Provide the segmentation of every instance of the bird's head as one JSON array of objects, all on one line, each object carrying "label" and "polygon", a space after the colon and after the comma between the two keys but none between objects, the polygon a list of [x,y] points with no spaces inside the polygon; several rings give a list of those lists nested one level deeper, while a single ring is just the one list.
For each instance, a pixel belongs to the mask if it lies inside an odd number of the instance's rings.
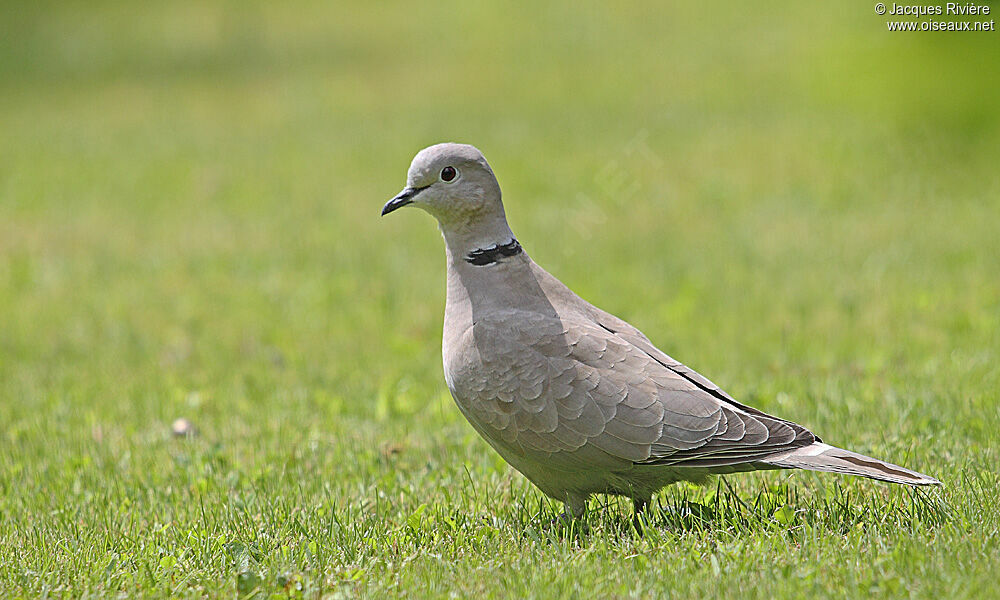
[{"label": "bird's head", "polygon": [[413,205],[422,208],[436,218],[443,229],[489,222],[497,218],[504,219],[500,188],[491,168],[480,151],[471,145],[451,143],[442,143],[425,148],[415,156],[408,171],[406,187],[383,207],[381,215],[386,215],[404,206]]}]

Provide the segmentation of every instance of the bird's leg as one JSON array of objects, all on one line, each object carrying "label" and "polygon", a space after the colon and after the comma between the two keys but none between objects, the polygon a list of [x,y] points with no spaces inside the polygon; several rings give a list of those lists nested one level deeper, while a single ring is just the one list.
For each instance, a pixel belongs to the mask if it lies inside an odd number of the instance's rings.
[{"label": "bird's leg", "polygon": [[586,511],[587,497],[573,494],[567,494],[564,500],[564,510],[556,520],[568,524],[575,520],[582,519]]},{"label": "bird's leg", "polygon": [[650,499],[646,497],[637,496],[632,498],[634,511],[633,524],[636,530],[641,534],[643,530],[643,523],[647,522]]}]

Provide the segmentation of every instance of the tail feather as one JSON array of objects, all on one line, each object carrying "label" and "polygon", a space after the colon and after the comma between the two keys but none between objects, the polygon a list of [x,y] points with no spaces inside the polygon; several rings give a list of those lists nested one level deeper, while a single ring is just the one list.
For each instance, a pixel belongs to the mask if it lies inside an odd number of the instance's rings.
[{"label": "tail feather", "polygon": [[794,468],[854,475],[893,483],[916,486],[931,485],[942,485],[937,479],[887,462],[822,443],[816,442],[811,445],[772,455],[762,460],[763,463],[783,468]]}]

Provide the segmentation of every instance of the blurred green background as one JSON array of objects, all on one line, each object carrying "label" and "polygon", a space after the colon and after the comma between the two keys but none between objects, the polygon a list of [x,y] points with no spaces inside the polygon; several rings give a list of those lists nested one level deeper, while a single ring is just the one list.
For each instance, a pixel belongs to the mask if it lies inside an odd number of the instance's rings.
[{"label": "blurred green background", "polygon": [[[0,19],[0,592],[18,594],[263,595],[583,595],[658,597],[670,590],[704,596],[736,588],[748,595],[974,596],[998,565],[996,449],[1000,376],[1000,40],[997,33],[890,33],[870,3],[581,3],[91,2],[4,2]],[[597,530],[584,540],[525,543],[523,530],[548,518],[549,506],[478,439],[449,400],[439,366],[444,278],[442,245],[431,218],[414,210],[379,219],[381,204],[401,188],[413,153],[441,140],[472,143],[485,152],[500,180],[512,228],[533,258],[590,301],[634,323],[667,352],[709,376],[740,400],[805,424],[833,443],[888,458],[944,479],[945,525],[910,527],[878,520],[913,499],[894,487],[831,477],[781,473],[728,478],[742,496],[796,493],[790,511],[817,511],[841,493],[871,510],[843,532],[822,519],[793,547],[770,529],[666,529],[662,541]],[[201,435],[173,440],[170,422],[189,417]],[[624,555],[642,556],[646,566],[615,569]]]}]

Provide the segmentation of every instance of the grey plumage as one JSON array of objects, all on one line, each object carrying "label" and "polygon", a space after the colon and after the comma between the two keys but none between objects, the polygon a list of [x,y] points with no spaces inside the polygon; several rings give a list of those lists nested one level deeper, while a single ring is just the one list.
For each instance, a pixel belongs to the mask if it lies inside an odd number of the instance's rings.
[{"label": "grey plumage", "polygon": [[437,219],[445,239],[448,268],[443,350],[445,378],[458,406],[475,429],[508,462],[550,496],[566,503],[571,514],[581,515],[591,493],[628,495],[641,507],[659,488],[679,480],[702,480],[710,474],[765,469],[798,468],[856,475],[910,485],[939,484],[935,479],[895,465],[824,444],[805,427],[740,404],[707,379],[656,348],[637,328],[587,303],[531,260],[508,228],[496,178],[479,151],[468,145],[440,144],[421,151],[411,163],[406,189],[383,207],[383,215],[410,203],[425,209]]}]

